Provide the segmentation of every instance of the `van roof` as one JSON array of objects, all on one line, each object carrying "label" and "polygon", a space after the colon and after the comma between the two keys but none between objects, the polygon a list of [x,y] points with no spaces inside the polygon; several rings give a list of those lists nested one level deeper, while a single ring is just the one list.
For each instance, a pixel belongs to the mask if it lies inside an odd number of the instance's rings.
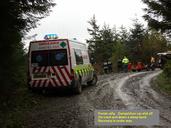
[{"label": "van roof", "polygon": [[52,41],[50,42],[55,41],[60,41],[67,40],[71,42],[72,42],[83,45],[86,47],[88,46],[84,43],[80,42],[76,40],[74,40],[63,38],[65,39],[60,39],[46,40],[37,40],[29,42],[31,43],[36,43],[43,42]]},{"label": "van roof", "polygon": [[166,51],[168,52],[157,53],[157,55],[171,55],[171,51]]},{"label": "van roof", "polygon": [[67,40],[69,39],[54,39],[52,40],[37,40],[29,42],[31,43],[36,43],[41,42],[54,41]]},{"label": "van roof", "polygon": [[78,43],[86,46],[86,44],[75,40],[70,40],[69,38],[69,41],[76,43]]},{"label": "van roof", "polygon": [[37,40],[29,42],[31,43],[36,43],[41,42],[54,41],[66,40],[77,43],[84,45],[87,45],[84,43],[80,42],[76,40],[74,40],[63,38],[65,39],[60,39],[46,40]]}]

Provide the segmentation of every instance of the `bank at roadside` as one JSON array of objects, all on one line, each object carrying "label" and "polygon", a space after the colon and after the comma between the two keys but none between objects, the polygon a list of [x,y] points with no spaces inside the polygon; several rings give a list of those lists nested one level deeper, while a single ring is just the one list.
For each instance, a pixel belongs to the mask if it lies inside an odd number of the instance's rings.
[{"label": "bank at roadside", "polygon": [[153,85],[157,90],[166,95],[171,96],[171,60],[167,61],[167,62],[162,73],[158,76],[157,77],[154,81],[153,79]]}]

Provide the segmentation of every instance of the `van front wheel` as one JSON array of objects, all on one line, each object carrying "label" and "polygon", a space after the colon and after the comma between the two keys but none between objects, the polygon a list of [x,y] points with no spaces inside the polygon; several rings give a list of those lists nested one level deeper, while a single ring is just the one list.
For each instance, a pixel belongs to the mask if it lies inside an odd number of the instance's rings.
[{"label": "van front wheel", "polygon": [[87,82],[87,85],[96,85],[96,84],[98,80],[97,75],[95,74],[93,74],[93,79],[92,80]]}]

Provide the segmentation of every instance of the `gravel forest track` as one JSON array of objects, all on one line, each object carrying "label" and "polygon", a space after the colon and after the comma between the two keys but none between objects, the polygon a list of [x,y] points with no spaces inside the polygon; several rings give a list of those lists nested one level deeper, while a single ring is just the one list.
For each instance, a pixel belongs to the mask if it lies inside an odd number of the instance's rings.
[{"label": "gravel forest track", "polygon": [[[51,94],[42,95],[44,99],[39,106],[34,107],[32,110],[25,113],[25,117],[24,128],[94,128],[98,127],[94,125],[94,109],[112,109],[116,110],[135,109],[158,109],[160,112],[160,126],[152,126],[152,128],[171,128],[171,99],[162,95],[157,92],[150,86],[150,82],[152,78],[159,74],[162,71],[154,71],[152,72],[126,73],[118,73],[112,74],[102,75],[98,77],[98,82],[96,86],[89,86],[85,87],[80,95],[74,95],[69,91],[56,92]],[[140,128],[137,126],[131,126],[127,128]],[[146,128],[145,126],[142,128]]]}]

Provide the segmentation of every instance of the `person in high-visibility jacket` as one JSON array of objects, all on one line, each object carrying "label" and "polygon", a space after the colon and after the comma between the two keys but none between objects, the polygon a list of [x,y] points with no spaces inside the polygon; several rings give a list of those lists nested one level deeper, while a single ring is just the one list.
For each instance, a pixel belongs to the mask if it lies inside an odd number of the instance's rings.
[{"label": "person in high-visibility jacket", "polygon": [[129,60],[125,55],[123,59],[122,60],[122,61],[124,72],[128,72],[128,66]]}]

